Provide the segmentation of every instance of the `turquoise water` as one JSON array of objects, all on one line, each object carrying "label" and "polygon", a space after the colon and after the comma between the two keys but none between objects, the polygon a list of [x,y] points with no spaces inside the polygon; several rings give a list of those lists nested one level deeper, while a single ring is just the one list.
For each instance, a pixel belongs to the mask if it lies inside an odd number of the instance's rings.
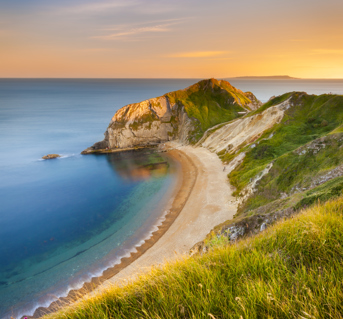
[{"label": "turquoise water", "polygon": [[[195,79],[151,80],[72,80],[52,79],[30,80],[0,79],[0,143],[1,147],[0,166],[0,318],[32,314],[38,306],[47,306],[59,296],[65,296],[70,289],[78,288],[93,276],[100,276],[103,270],[117,263],[151,234],[163,216],[162,208],[169,196],[175,182],[174,164],[166,158],[160,158],[150,152],[135,152],[113,155],[79,155],[82,150],[103,138],[103,133],[116,110],[127,104],[137,102],[194,84]],[[317,94],[333,92],[343,94],[343,80],[307,80],[263,81],[231,79],[230,83],[245,91],[251,91],[262,101],[268,100],[270,96],[296,90]],[[49,153],[59,153],[63,158],[47,161],[40,160],[42,156]],[[157,169],[147,170],[146,163],[168,161]]]},{"label": "turquoise water", "polygon": [[[2,148],[0,162],[0,317],[31,315],[36,307],[48,305],[59,296],[65,296],[70,289],[79,287],[93,276],[100,276],[103,270],[119,262],[120,258],[128,254],[150,234],[163,212],[161,207],[175,181],[171,162],[162,169],[148,170],[143,166],[151,162],[166,162],[167,158],[159,158],[148,152],[134,152],[123,155],[79,155],[82,150],[103,138],[103,133],[116,110],[127,103],[140,101],[192,83],[194,81],[161,81],[127,80],[0,80],[0,143]],[[45,161],[40,158],[47,153],[59,153],[63,158]]]}]

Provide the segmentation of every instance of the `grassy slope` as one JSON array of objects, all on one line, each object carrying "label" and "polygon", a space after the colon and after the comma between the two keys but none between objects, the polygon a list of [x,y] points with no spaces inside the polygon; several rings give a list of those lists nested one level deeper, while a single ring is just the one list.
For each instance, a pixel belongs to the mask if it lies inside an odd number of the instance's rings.
[{"label": "grassy slope", "polygon": [[253,318],[343,318],[343,197],[322,205],[318,205],[304,211],[295,218],[284,221],[272,226],[258,236],[243,240],[233,245],[221,244],[219,239],[210,252],[201,256],[189,257],[174,263],[167,264],[161,269],[157,269],[122,288],[113,287],[103,294],[79,303],[58,313],[47,317],[56,319],[97,318]]},{"label": "grassy slope", "polygon": [[239,104],[249,108],[247,105],[252,102],[247,96],[251,93],[246,94],[230,85],[227,81],[222,81],[220,82],[214,79],[200,81],[184,90],[177,91],[166,94],[166,95],[171,103],[176,103],[184,106],[187,113],[190,118],[195,119],[196,126],[194,132],[191,133],[190,139],[193,143],[199,140],[205,131],[212,126],[220,123],[229,121],[238,117],[239,116],[238,112],[245,111]]},{"label": "grassy slope", "polygon": [[[229,174],[230,181],[237,189],[235,194],[238,195],[256,174],[264,169],[270,162],[274,163],[270,172],[261,181],[257,191],[240,209],[241,213],[257,208],[279,198],[282,193],[290,193],[295,186],[301,188],[308,187],[311,179],[318,174],[334,167],[343,162],[342,139],[341,133],[329,134],[343,123],[343,96],[327,95],[316,96],[303,93],[289,93],[269,101],[267,106],[278,104],[291,96],[291,102],[293,106],[286,111],[282,122],[266,132],[256,141],[254,149],[250,145],[240,150],[247,153],[242,164]],[[328,136],[325,142],[327,147],[321,149],[317,152],[313,150],[307,151],[305,155],[300,155],[294,150],[324,136]],[[224,161],[230,160],[234,155],[225,154],[221,156]]]},{"label": "grassy slope", "polygon": [[259,108],[253,112],[250,113],[249,116],[262,113],[265,110],[274,105],[275,105],[279,104],[285,101],[292,96],[294,92],[290,92],[273,98],[269,100],[269,101],[265,103]]}]

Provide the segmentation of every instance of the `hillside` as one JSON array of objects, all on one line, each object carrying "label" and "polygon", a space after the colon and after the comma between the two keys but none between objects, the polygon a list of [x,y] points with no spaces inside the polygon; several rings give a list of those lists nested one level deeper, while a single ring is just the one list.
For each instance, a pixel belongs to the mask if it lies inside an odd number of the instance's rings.
[{"label": "hillside", "polygon": [[246,117],[232,122],[219,129],[202,142],[202,145],[217,153],[227,165],[228,176],[231,184],[236,188],[235,194],[240,204],[236,218],[219,227],[216,231],[224,232],[234,225],[240,225],[242,235],[253,230],[243,225],[253,224],[257,232],[263,223],[267,225],[271,223],[276,219],[292,214],[300,208],[310,205],[319,200],[324,201],[341,194],[343,189],[343,134],[341,128],[343,117],[343,96],[333,95],[309,95],[303,92],[292,92],[274,98]]},{"label": "hillside", "polygon": [[208,128],[214,125],[232,120],[241,116],[246,112],[257,109],[261,104],[252,93],[248,92],[245,93],[235,88],[224,80],[220,81],[213,79],[201,81],[185,89],[168,93],[162,96],[138,103],[126,105],[115,113],[105,133],[105,139],[101,142],[95,144],[83,153],[89,153],[102,149],[130,148],[140,146],[146,146],[161,143],[172,140],[178,140],[184,143],[193,143],[197,142]]},{"label": "hillside", "polygon": [[323,205],[318,205],[304,211],[295,218],[274,225],[258,236],[243,240],[235,245],[227,245],[227,241],[215,240],[209,243],[212,247],[208,253],[185,258],[174,263],[167,264],[161,269],[155,269],[123,288],[113,287],[103,294],[77,303],[72,307],[46,317],[46,319],[107,318],[304,318],[343,318],[343,262],[343,246],[343,197]]}]

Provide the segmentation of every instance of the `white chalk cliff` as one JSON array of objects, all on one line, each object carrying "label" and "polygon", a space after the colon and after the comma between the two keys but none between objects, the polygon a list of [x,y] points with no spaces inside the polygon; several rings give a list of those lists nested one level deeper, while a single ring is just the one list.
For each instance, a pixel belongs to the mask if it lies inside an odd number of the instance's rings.
[{"label": "white chalk cliff", "polygon": [[258,139],[265,131],[271,128],[276,124],[280,123],[284,115],[284,111],[290,107],[290,99],[289,99],[279,104],[268,108],[262,112],[257,114],[234,120],[217,130],[205,139],[201,144],[203,147],[207,148],[213,152],[219,152],[223,150],[231,153],[236,151],[240,146],[251,143]]},{"label": "white chalk cliff", "polygon": [[137,103],[127,105],[118,110],[113,117],[105,133],[105,137],[103,141],[96,143],[91,147],[84,151],[84,153],[90,153],[98,150],[109,149],[122,149],[131,148],[139,146],[148,146],[172,140],[177,140],[184,144],[191,142],[196,142],[207,128],[216,124],[242,116],[245,113],[258,108],[261,104],[251,92],[243,92],[235,88],[225,81],[220,81],[213,79],[201,81],[183,90],[168,93],[162,96]]}]

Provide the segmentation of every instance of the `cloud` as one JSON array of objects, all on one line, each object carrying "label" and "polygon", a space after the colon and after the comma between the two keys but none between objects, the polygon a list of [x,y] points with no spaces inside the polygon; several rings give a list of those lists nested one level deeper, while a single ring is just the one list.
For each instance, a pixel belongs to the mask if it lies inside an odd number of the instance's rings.
[{"label": "cloud", "polygon": [[166,56],[168,57],[177,58],[210,58],[219,56],[230,53],[229,51],[193,51],[195,52],[190,52],[178,53],[170,55]]},{"label": "cloud", "polygon": [[94,13],[105,12],[112,9],[116,9],[126,7],[134,6],[138,4],[138,2],[133,0],[116,0],[114,1],[106,1],[94,3],[88,3],[80,5],[65,7],[60,10],[64,13],[84,14],[89,13]]},{"label": "cloud", "polygon": [[316,49],[311,51],[313,52],[311,53],[316,54],[328,54],[332,55],[337,54],[339,55],[343,54],[343,49]]},{"label": "cloud", "polygon": [[154,20],[150,20],[147,22],[131,23],[130,25],[126,24],[124,24],[118,25],[118,24],[106,27],[101,29],[103,31],[117,31],[125,29],[127,30],[129,29],[140,28],[145,26],[158,25],[164,25],[168,24],[169,25],[182,23],[180,22],[191,19],[191,17],[186,17],[188,18],[182,18],[166,19]]},{"label": "cloud", "polygon": [[104,40],[116,40],[125,39],[130,37],[134,37],[138,35],[149,33],[159,33],[168,32],[172,31],[172,30],[171,26],[176,24],[179,23],[178,20],[174,19],[176,20],[166,20],[168,21],[172,21],[168,23],[162,23],[154,25],[146,26],[129,27],[127,26],[117,26],[106,30],[111,31],[116,31],[106,35],[97,36],[91,37],[94,38]]},{"label": "cloud", "polygon": [[125,31],[113,33],[108,35],[98,36],[92,37],[95,38],[105,40],[113,40],[126,38],[130,36],[133,36],[145,33],[146,33],[167,32],[171,30],[164,26],[153,26],[151,27],[147,27],[137,28]]}]

